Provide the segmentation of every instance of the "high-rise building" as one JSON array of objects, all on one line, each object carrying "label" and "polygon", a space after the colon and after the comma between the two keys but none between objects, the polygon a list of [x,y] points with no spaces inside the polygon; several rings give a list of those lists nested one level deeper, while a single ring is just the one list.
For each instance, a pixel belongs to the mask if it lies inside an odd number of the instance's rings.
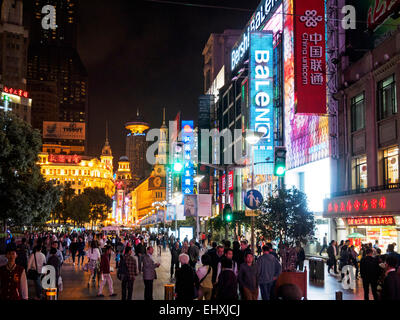
[{"label": "high-rise building", "polygon": [[150,127],[149,125],[139,113],[138,109],[136,116],[130,121],[125,124],[125,128],[130,131],[127,135],[126,140],[126,154],[128,158],[131,165],[132,176],[133,184],[136,186],[150,174],[150,168],[148,163],[146,160],[146,153],[148,144],[146,140],[146,132]]},{"label": "high-rise building", "polygon": [[[43,121],[58,122],[73,122],[79,124],[71,124],[72,127],[80,127],[83,122],[86,133],[87,123],[88,101],[87,97],[88,83],[88,75],[77,50],[77,28],[78,0],[37,0],[28,7],[26,12],[29,22],[31,37],[28,53],[28,59],[27,86],[31,96],[34,101],[32,107],[32,121],[34,128],[45,131]],[[86,134],[82,139],[69,139],[63,136],[54,137],[50,139],[44,138],[44,144],[64,146],[70,146],[82,155],[86,149]],[[45,30],[42,26],[42,20],[44,16],[41,12],[44,5],[53,5],[56,10],[56,20],[57,28]]]}]

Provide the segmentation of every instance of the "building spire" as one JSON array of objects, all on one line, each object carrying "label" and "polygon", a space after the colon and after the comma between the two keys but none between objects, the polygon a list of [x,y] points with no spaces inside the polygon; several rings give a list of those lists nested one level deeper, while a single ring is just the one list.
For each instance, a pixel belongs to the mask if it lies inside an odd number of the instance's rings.
[{"label": "building spire", "polygon": [[137,108],[137,117],[139,117],[139,108]]},{"label": "building spire", "polygon": [[109,144],[108,135],[108,120],[106,120],[106,144]]},{"label": "building spire", "polygon": [[166,125],[165,122],[165,113],[166,109],[164,106],[163,111],[163,120],[162,125],[165,126]]}]

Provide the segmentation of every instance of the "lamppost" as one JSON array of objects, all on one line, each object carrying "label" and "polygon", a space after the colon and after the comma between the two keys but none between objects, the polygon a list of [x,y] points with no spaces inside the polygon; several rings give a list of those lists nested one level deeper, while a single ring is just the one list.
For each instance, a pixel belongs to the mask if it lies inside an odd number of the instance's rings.
[{"label": "lamppost", "polygon": [[[259,132],[251,132],[246,135],[246,140],[251,146],[252,151],[251,152],[252,175],[251,182],[251,189],[254,189],[254,145],[256,145],[264,134]],[[252,215],[251,218],[251,247],[253,251],[254,252],[255,252],[254,241],[254,215]]]},{"label": "lamppost", "polygon": [[[200,230],[199,229],[199,217],[198,212],[199,208],[197,208],[196,217],[196,232],[197,236],[196,237],[198,241],[200,240],[199,237]],[[194,181],[196,182],[197,186],[197,197],[199,194],[199,185],[200,181],[205,177],[202,175],[198,175],[194,177]]]}]

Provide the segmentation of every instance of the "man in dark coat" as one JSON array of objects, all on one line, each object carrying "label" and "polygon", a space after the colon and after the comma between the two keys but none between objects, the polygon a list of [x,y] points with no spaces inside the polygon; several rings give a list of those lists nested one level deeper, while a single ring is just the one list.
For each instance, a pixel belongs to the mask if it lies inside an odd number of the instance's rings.
[{"label": "man in dark coat", "polygon": [[382,300],[400,300],[400,276],[396,271],[396,267],[398,263],[398,260],[393,256],[388,256],[386,259],[387,268],[386,272],[386,276],[384,280],[382,294]]},{"label": "man in dark coat", "polygon": [[377,287],[378,280],[380,271],[379,263],[378,259],[373,257],[373,250],[369,247],[366,251],[366,256],[360,260],[360,272],[363,283],[364,293],[364,300],[369,300],[369,286],[371,285],[372,292],[374,300],[378,300]]},{"label": "man in dark coat", "polygon": [[327,250],[328,256],[329,257],[328,260],[327,264],[328,266],[328,273],[330,273],[331,268],[334,267],[334,273],[337,274],[338,274],[337,269],[337,259],[336,261],[337,252],[336,241],[334,240],[332,240]]},{"label": "man in dark coat", "polygon": [[176,241],[173,247],[171,247],[171,263],[170,274],[172,279],[174,274],[176,275],[176,272],[179,267],[179,256],[181,251],[179,247],[179,243],[177,242]]},{"label": "man in dark coat", "polygon": [[238,299],[237,290],[238,292],[237,282],[237,278],[235,274],[232,270],[232,260],[228,259],[224,259],[221,263],[222,270],[219,276],[216,291],[216,296],[217,300],[230,300],[230,301]]},{"label": "man in dark coat", "polygon": [[176,272],[176,301],[193,301],[193,299],[198,297],[194,297],[195,287],[199,289],[199,280],[193,268],[189,264],[189,257],[187,254],[183,254],[179,256],[181,266]]}]

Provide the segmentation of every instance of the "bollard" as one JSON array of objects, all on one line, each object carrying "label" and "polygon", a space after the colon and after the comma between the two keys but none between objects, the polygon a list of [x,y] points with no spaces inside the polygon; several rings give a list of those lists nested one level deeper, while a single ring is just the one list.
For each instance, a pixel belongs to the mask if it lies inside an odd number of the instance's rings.
[{"label": "bollard", "polygon": [[174,300],[174,291],[175,285],[173,284],[165,284],[164,289],[165,287],[165,295],[164,300]]},{"label": "bollard", "polygon": [[49,289],[45,289],[45,299],[48,300],[57,300],[57,288],[47,288]]},{"label": "bollard", "polygon": [[343,300],[343,292],[341,291],[336,291],[335,296],[336,294],[336,300]]}]

